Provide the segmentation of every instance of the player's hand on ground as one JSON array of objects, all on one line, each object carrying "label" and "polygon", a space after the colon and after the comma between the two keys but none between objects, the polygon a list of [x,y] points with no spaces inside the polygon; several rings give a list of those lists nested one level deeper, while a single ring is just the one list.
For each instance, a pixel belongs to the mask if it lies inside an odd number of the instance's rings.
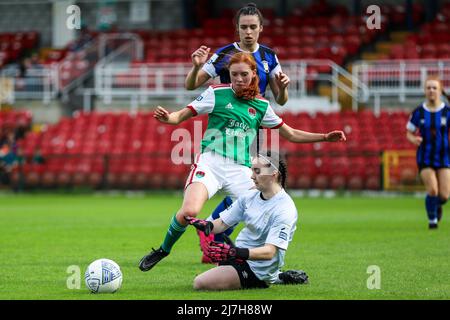
[{"label": "player's hand on ground", "polygon": [[193,65],[197,67],[200,67],[207,62],[209,56],[210,50],[210,48],[205,46],[202,46],[193,52],[191,56]]},{"label": "player's hand on ground", "polygon": [[285,73],[281,72],[280,72],[276,74],[275,73],[275,78],[278,85],[281,90],[285,89],[289,84],[290,83],[290,79]]},{"label": "player's hand on ground", "polygon": [[158,106],[155,111],[154,114],[154,118],[163,123],[168,123],[169,121],[169,117],[170,113],[167,110],[160,106]]},{"label": "player's hand on ground", "polygon": [[203,232],[207,236],[211,233],[214,225],[213,224],[211,221],[203,220],[190,217],[184,217],[185,220],[191,225],[192,225],[197,229]]},{"label": "player's hand on ground", "polygon": [[337,142],[346,141],[346,137],[343,131],[332,131],[326,134],[325,135],[325,141],[330,142]]}]

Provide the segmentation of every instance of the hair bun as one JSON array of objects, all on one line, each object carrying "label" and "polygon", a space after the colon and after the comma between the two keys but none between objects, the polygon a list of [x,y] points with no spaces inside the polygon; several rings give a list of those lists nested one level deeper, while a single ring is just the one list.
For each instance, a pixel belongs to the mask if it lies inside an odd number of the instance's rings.
[{"label": "hair bun", "polygon": [[258,6],[256,4],[252,2],[253,3],[249,3],[245,6],[249,7],[253,7],[255,8]]}]

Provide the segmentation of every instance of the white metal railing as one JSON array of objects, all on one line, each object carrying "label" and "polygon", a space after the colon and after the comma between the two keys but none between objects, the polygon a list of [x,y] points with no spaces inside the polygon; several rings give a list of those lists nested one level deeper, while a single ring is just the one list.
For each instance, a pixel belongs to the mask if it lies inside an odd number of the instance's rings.
[{"label": "white metal railing", "polygon": [[47,105],[57,94],[59,89],[58,82],[58,69],[54,66],[44,66],[42,67],[31,67],[26,70],[26,76],[23,77],[18,74],[18,70],[14,69],[6,69],[1,71],[1,77],[9,78],[13,83],[13,95],[14,99],[41,100]]},{"label": "white metal railing", "polygon": [[117,59],[117,53],[113,52],[108,52],[108,49],[114,48],[116,49],[121,47],[125,44],[131,46],[126,52],[130,53],[130,58],[137,60],[142,60],[144,52],[144,45],[142,40],[138,34],[132,33],[114,33],[112,34],[104,34],[100,35],[99,42],[98,51],[98,55],[103,60],[98,63],[105,64]]},{"label": "white metal railing", "polygon": [[[8,83],[12,82],[13,91],[10,95],[10,100],[24,99],[27,100],[42,100],[43,104],[47,104],[61,93],[63,98],[68,99],[68,93],[73,89],[77,88],[90,74],[96,64],[100,61],[107,63],[117,56],[117,52],[121,53],[119,48],[128,47],[130,52],[129,59],[141,59],[143,54],[143,45],[141,40],[138,35],[129,33],[121,34],[102,34],[86,43],[79,49],[69,53],[60,62],[49,65],[43,65],[27,68],[25,76],[20,76],[18,66],[13,66],[7,67],[0,71],[0,78],[8,79]],[[81,67],[77,67],[77,62],[80,62]],[[69,73],[67,69],[71,70]]]},{"label": "white metal railing", "polygon": [[352,106],[353,110],[357,110],[358,102],[366,102],[369,96],[367,87],[359,79],[337,64],[330,60],[314,59],[308,60],[291,61],[282,63],[282,70],[290,77],[289,94],[290,97],[304,97],[308,95],[307,88],[307,81],[321,81],[331,84],[332,91],[331,100],[333,104],[338,104],[339,90],[341,90],[352,97]]},{"label": "white metal railing", "polygon": [[[157,63],[127,64],[115,63],[111,60],[107,63],[98,63],[95,72],[95,93],[103,98],[105,103],[111,103],[113,98],[130,98],[132,105],[148,102],[148,97],[175,97],[179,102],[188,100],[198,95],[204,88],[191,91],[186,90],[184,86],[185,78],[192,66],[190,63]],[[338,90],[342,90],[354,99],[353,108],[357,108],[358,102],[367,100],[368,96],[367,87],[351,74],[330,60],[301,60],[282,63],[282,69],[290,78],[289,97],[302,98],[312,94],[308,90],[307,81],[319,81],[331,83],[332,91],[332,102],[338,104]],[[204,86],[218,81],[212,80]]]},{"label": "white metal railing", "polygon": [[418,97],[424,95],[424,88],[425,80],[429,74],[439,75],[445,86],[450,84],[450,60],[444,60],[424,59],[422,60],[388,60],[366,61],[359,61],[353,65],[353,76],[361,80],[367,87],[369,91],[369,95],[374,98],[374,107],[376,112],[379,112],[381,105],[380,99],[384,97],[398,97],[400,102],[405,102],[406,97]]}]

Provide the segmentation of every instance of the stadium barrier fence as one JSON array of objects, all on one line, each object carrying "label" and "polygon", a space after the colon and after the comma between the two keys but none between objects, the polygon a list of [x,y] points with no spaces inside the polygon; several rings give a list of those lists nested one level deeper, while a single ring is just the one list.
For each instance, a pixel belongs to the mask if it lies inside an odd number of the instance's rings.
[{"label": "stadium barrier fence", "polygon": [[[443,59],[441,60],[431,59],[412,60],[388,60],[366,61],[359,61],[354,64],[352,70],[353,76],[361,81],[368,89],[369,96],[374,97],[374,110],[376,114],[380,114],[381,104],[382,97],[398,97],[400,102],[405,102],[406,97],[423,97],[425,80],[430,75],[438,75],[446,86],[450,86],[450,59]],[[354,88],[356,91],[360,89]]]}]

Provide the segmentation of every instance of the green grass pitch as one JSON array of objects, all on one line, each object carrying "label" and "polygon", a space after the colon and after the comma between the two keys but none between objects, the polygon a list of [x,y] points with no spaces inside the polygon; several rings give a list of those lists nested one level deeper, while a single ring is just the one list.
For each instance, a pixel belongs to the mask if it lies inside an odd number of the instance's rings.
[{"label": "green grass pitch", "polygon": [[[295,286],[273,286],[264,290],[247,290],[224,292],[197,292],[192,289],[194,276],[212,267],[200,263],[201,254],[195,230],[191,227],[175,246],[172,254],[149,272],[143,273],[137,267],[140,258],[153,247],[159,246],[167,229],[170,219],[181,203],[181,195],[159,194],[148,194],[141,196],[94,194],[31,194],[17,195],[8,193],[0,195],[0,299],[182,299],[266,299],[296,300],[301,299],[450,299],[450,213],[445,213],[438,230],[428,231],[423,199],[410,196],[382,198],[370,198],[359,196],[345,196],[334,198],[295,198],[299,214],[298,229],[286,255],[286,268],[306,270],[310,278],[310,284]],[[113,259],[121,266],[124,276],[122,289],[114,294],[97,295],[88,293],[83,277],[87,264],[101,257]],[[68,289],[66,283],[69,275],[66,268],[75,264],[81,268],[81,289]],[[380,268],[380,289],[367,289],[368,267],[374,265]],[[214,197],[205,207],[200,217],[206,217],[222,197]]]}]

